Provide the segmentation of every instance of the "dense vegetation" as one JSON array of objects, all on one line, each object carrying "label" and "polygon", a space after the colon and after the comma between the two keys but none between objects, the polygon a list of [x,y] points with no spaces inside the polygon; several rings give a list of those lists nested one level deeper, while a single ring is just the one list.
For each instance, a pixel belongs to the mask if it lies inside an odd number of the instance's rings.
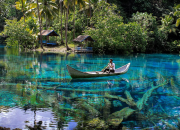
[{"label": "dense vegetation", "polygon": [[93,45],[95,53],[121,53],[144,52],[174,52],[179,53],[180,40],[179,35],[180,13],[180,6],[177,0],[154,0],[150,1],[142,0],[106,0],[104,1],[96,0],[24,0],[1,0],[0,9],[0,29],[1,35],[0,39],[6,37],[7,46],[19,46],[23,48],[33,49],[39,47],[37,36],[38,32],[43,29],[50,30],[54,30],[59,34],[58,41],[59,45],[64,43],[69,50],[68,44],[71,43],[74,38],[82,34],[90,35],[95,41]]}]

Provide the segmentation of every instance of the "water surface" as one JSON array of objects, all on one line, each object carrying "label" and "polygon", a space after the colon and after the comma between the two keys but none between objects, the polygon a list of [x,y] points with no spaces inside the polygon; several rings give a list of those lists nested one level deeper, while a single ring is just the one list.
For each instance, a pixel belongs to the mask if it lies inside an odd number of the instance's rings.
[{"label": "water surface", "polygon": [[[107,128],[108,121],[109,117],[112,113],[117,112],[127,107],[131,108],[135,113],[123,119],[121,126],[125,128],[134,129],[140,129],[145,128],[154,129],[159,128],[164,129],[179,128],[180,102],[179,88],[180,84],[179,65],[180,67],[180,56],[176,54],[143,54],[121,55],[104,55],[82,54],[61,54],[51,53],[29,52],[21,52],[14,48],[5,48],[1,44],[0,49],[0,126],[13,129],[15,128],[26,129],[34,128],[49,129],[54,129],[58,128],[70,130],[75,128],[79,129],[82,127],[90,128],[92,122],[100,120],[100,123],[105,122],[103,128]],[[66,66],[67,64],[80,71],[98,71],[105,67],[111,57],[112,58],[117,68],[131,62],[131,65],[127,73],[123,75],[117,76],[98,78],[79,80],[72,80],[68,73]],[[138,105],[134,106],[110,96],[122,97],[123,99],[127,99],[127,92],[130,94],[133,100],[137,105],[140,100],[142,101],[142,110]],[[96,129],[98,124],[94,124],[93,128]],[[85,125],[81,126],[83,122]]]}]

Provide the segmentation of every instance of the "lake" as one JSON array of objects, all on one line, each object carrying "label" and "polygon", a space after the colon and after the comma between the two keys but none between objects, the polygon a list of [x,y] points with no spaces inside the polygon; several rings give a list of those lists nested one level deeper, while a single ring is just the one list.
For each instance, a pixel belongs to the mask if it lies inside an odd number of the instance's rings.
[{"label": "lake", "polygon": [[[18,128],[23,129],[61,129],[65,130],[80,129],[132,129],[137,130],[145,128],[150,129],[180,129],[180,59],[180,55],[176,54],[142,54],[120,55],[106,55],[84,54],[76,54],[72,53],[62,54],[52,53],[30,52],[21,52],[16,48],[5,48],[4,45],[0,45],[0,127],[4,127],[12,129]],[[67,70],[66,66],[67,64],[76,69],[82,71],[96,71],[100,70],[106,66],[110,58],[112,58],[117,68],[129,63],[131,63],[130,67],[127,73],[119,76],[115,76],[80,80],[72,80]]]}]

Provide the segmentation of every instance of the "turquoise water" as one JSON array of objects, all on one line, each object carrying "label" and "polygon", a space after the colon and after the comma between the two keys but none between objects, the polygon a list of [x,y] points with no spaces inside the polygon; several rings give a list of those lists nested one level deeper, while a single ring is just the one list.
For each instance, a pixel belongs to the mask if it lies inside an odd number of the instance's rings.
[{"label": "turquoise water", "polygon": [[[179,129],[180,123],[179,115],[180,117],[180,74],[180,56],[176,54],[144,54],[122,55],[104,55],[82,54],[62,54],[50,53],[28,52],[24,53],[12,48],[5,48],[1,44],[0,49],[0,126],[13,129],[15,128],[26,129],[34,128],[49,129],[55,129],[57,128],[70,130],[75,128],[78,129],[95,129],[99,128],[106,129],[118,129],[122,127],[136,130],[145,128],[154,129],[170,129],[175,128]],[[77,80],[72,80],[68,73],[66,66],[67,64],[81,71],[94,71],[101,70],[108,62],[110,58],[112,58],[117,68],[131,62],[131,65],[127,73],[119,76]],[[113,124],[109,119],[114,119],[116,123],[122,118],[123,116],[122,122],[117,125]],[[133,113],[125,111],[121,112],[120,111],[125,108],[133,110]],[[114,112],[120,112],[120,118],[117,113],[113,115]],[[122,112],[127,114],[122,116]],[[118,97],[124,98],[120,100]],[[134,103],[137,105],[132,105]]]}]

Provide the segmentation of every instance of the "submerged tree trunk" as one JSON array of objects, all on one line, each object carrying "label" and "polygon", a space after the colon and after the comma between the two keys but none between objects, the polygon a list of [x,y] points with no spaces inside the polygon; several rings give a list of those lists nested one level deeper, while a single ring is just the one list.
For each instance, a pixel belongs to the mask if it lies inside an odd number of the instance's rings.
[{"label": "submerged tree trunk", "polygon": [[40,41],[41,47],[43,50],[42,40],[41,27],[41,21],[39,11],[39,7],[38,0],[36,0],[37,4],[38,11],[38,15],[40,28]]},{"label": "submerged tree trunk", "polygon": [[67,41],[67,37],[68,25],[68,17],[69,5],[67,6],[66,19],[66,23],[65,21],[66,25],[66,29],[65,33],[66,39],[66,46],[67,50],[71,50],[68,46]]}]

